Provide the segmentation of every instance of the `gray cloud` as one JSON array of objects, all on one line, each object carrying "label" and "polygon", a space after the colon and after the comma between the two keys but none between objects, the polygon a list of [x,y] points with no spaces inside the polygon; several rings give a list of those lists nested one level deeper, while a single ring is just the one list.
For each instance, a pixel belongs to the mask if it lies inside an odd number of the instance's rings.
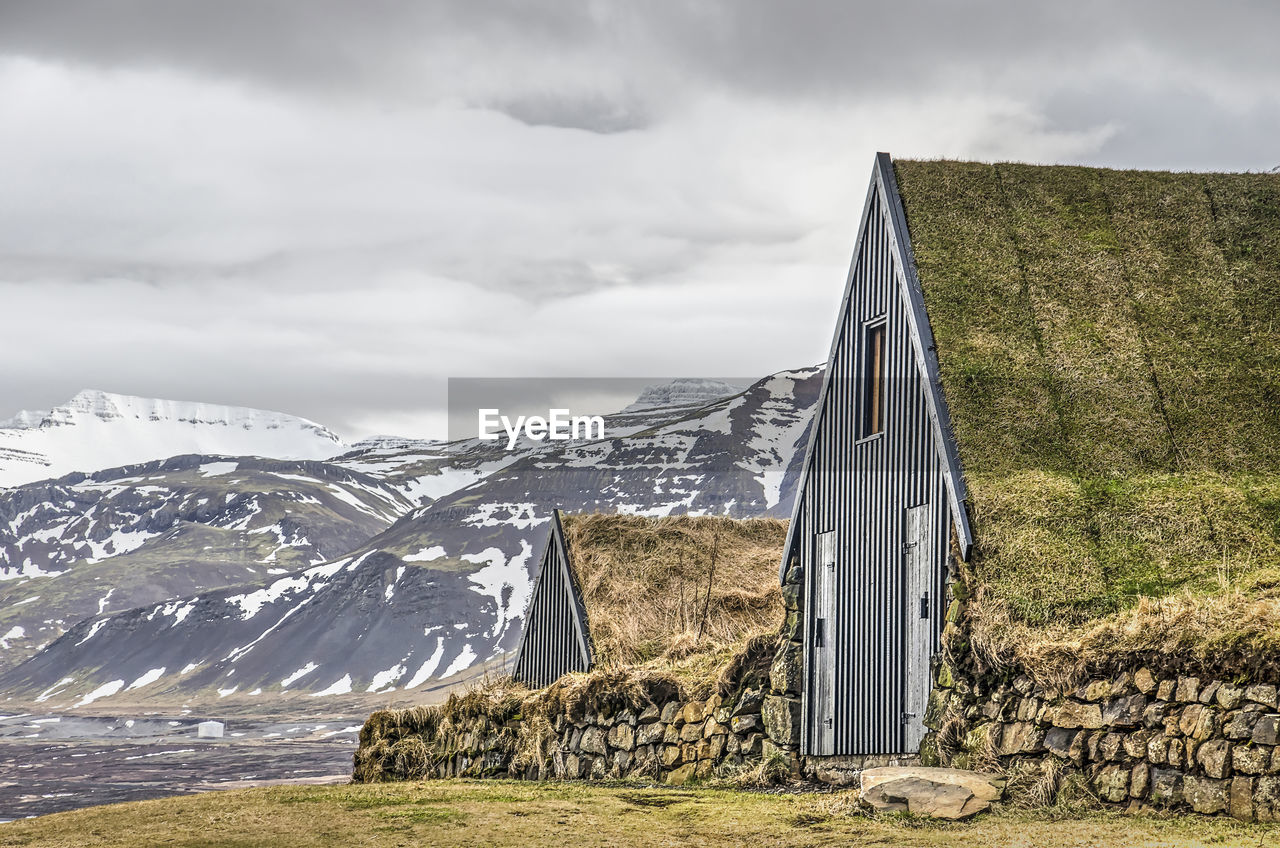
[{"label": "gray cloud", "polygon": [[575,97],[543,93],[513,98],[507,101],[495,101],[487,105],[528,125],[575,129],[605,134],[643,129],[651,123],[646,107],[638,102],[624,102],[620,99],[610,99],[598,93]]},{"label": "gray cloud", "polygon": [[699,0],[653,3],[582,0],[435,3],[262,0],[9,0],[0,4],[0,305],[0,414],[58,403],[82,387],[278,408],[358,434],[374,431],[426,432],[441,425],[447,376],[750,374],[809,364],[824,357],[872,152],[1161,168],[1266,170],[1280,164],[1280,65],[1274,46],[1280,11],[1274,3],[1078,2],[1069,4]]},{"label": "gray cloud", "polygon": [[412,0],[312,0],[304,4],[283,0],[65,0],[56,4],[31,0],[10,0],[0,8],[0,49],[13,53],[112,66],[165,66],[307,87],[384,86],[407,73],[430,71],[442,80],[410,79],[436,92],[487,79],[539,88],[556,79],[624,75],[636,85],[649,79],[664,87],[673,76],[695,86],[712,81],[735,89],[818,96],[837,92],[898,91],[968,67],[978,82],[1029,62],[1070,74],[1126,48],[1144,48],[1176,58],[1178,66],[1217,77],[1224,69],[1242,78],[1275,79],[1274,34],[1280,23],[1280,9],[1266,0],[1214,3],[1143,0],[1121,4],[1098,0],[1061,4],[1029,4],[990,0],[962,4],[916,0],[891,4],[831,0],[779,4],[770,0],[700,0],[683,3],[633,3],[622,0],[488,0],[476,3],[423,3]]}]

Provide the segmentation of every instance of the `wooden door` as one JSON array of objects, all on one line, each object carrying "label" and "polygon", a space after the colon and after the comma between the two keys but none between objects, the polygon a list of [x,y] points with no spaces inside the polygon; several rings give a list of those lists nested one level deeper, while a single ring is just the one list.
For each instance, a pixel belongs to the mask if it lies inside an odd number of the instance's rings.
[{"label": "wooden door", "polygon": [[934,589],[933,569],[936,558],[933,511],[929,503],[907,509],[904,542],[905,576],[905,628],[907,656],[905,706],[903,718],[905,750],[914,753],[918,750],[925,731],[923,720],[931,685],[930,668],[936,625],[932,618],[937,599],[930,594]]},{"label": "wooden door", "polygon": [[813,684],[809,689],[812,696],[809,713],[810,754],[828,755],[835,753],[836,687],[836,540],[834,530],[816,535],[815,568],[812,584],[812,624],[810,631]]}]

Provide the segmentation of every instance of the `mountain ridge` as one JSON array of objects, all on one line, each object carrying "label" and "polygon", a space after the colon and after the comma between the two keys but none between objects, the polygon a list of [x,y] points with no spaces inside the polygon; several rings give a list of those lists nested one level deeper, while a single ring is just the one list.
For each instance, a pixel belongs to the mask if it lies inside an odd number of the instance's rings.
[{"label": "mountain ridge", "polygon": [[289,414],[254,408],[133,396],[86,389],[51,410],[22,410],[0,423],[0,488],[9,488],[79,472],[85,473],[186,454],[241,456],[261,456],[277,459],[327,459],[348,449],[339,436],[316,422]]}]

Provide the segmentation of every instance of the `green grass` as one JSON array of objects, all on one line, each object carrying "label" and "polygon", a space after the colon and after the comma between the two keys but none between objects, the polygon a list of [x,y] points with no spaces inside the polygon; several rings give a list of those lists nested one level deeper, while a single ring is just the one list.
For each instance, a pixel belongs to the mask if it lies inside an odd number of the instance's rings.
[{"label": "green grass", "polygon": [[974,608],[993,654],[1032,638],[1037,627],[1063,646],[1090,625],[1124,618],[1150,598],[1235,598],[1242,604],[1258,600],[1259,576],[1280,571],[1280,176],[1261,174],[1181,174],[1025,165],[903,161],[896,166],[948,403],[970,490],[976,545],[971,568],[984,602]]},{"label": "green grass", "polygon": [[625,784],[485,781],[439,781],[339,787],[279,787],[220,792],[80,810],[0,825],[0,846],[47,846],[51,848],[146,845],[255,847],[266,846],[537,846],[759,846],[891,845],[896,846],[1102,846],[1253,846],[1278,844],[1280,832],[1275,826],[1242,824],[1228,819],[1084,812],[1065,817],[1061,812],[1006,809],[965,822],[949,823],[898,815],[873,818],[860,813],[849,794],[770,794],[703,787],[674,789]]},{"label": "green grass", "polygon": [[907,161],[896,165],[947,396],[966,468],[978,474],[1033,469],[1083,476],[1119,477],[1137,472],[1280,472],[1280,241],[1280,176],[1259,174],[1172,174],[1065,167]]},{"label": "green grass", "polygon": [[974,521],[978,529],[975,563],[986,589],[1008,607],[1014,617],[1029,624],[1080,623],[1131,607],[1142,597],[1159,597],[1181,592],[1222,593],[1243,586],[1280,563],[1280,477],[1269,475],[1164,474],[1116,478],[1074,478],[1067,475],[1028,471],[994,476],[970,475],[971,484],[983,495],[975,500]]}]

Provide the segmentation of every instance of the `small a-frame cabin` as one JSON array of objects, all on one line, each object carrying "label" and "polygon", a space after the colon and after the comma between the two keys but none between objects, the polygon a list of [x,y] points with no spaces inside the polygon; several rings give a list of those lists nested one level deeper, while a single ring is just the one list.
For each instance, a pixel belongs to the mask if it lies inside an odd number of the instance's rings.
[{"label": "small a-frame cabin", "polygon": [[527,614],[512,675],[515,680],[533,688],[545,687],[569,672],[584,672],[592,668],[593,652],[587,617],[580,589],[570,562],[560,510],[555,510]]},{"label": "small a-frame cabin", "polygon": [[930,689],[930,662],[941,634],[950,540],[954,534],[965,558],[971,543],[964,481],[939,380],[934,347],[890,157],[882,153],[877,156],[804,463],[783,558],[783,572],[798,563],[805,578],[805,615],[802,755],[904,754],[917,751],[925,732],[923,720]]}]

